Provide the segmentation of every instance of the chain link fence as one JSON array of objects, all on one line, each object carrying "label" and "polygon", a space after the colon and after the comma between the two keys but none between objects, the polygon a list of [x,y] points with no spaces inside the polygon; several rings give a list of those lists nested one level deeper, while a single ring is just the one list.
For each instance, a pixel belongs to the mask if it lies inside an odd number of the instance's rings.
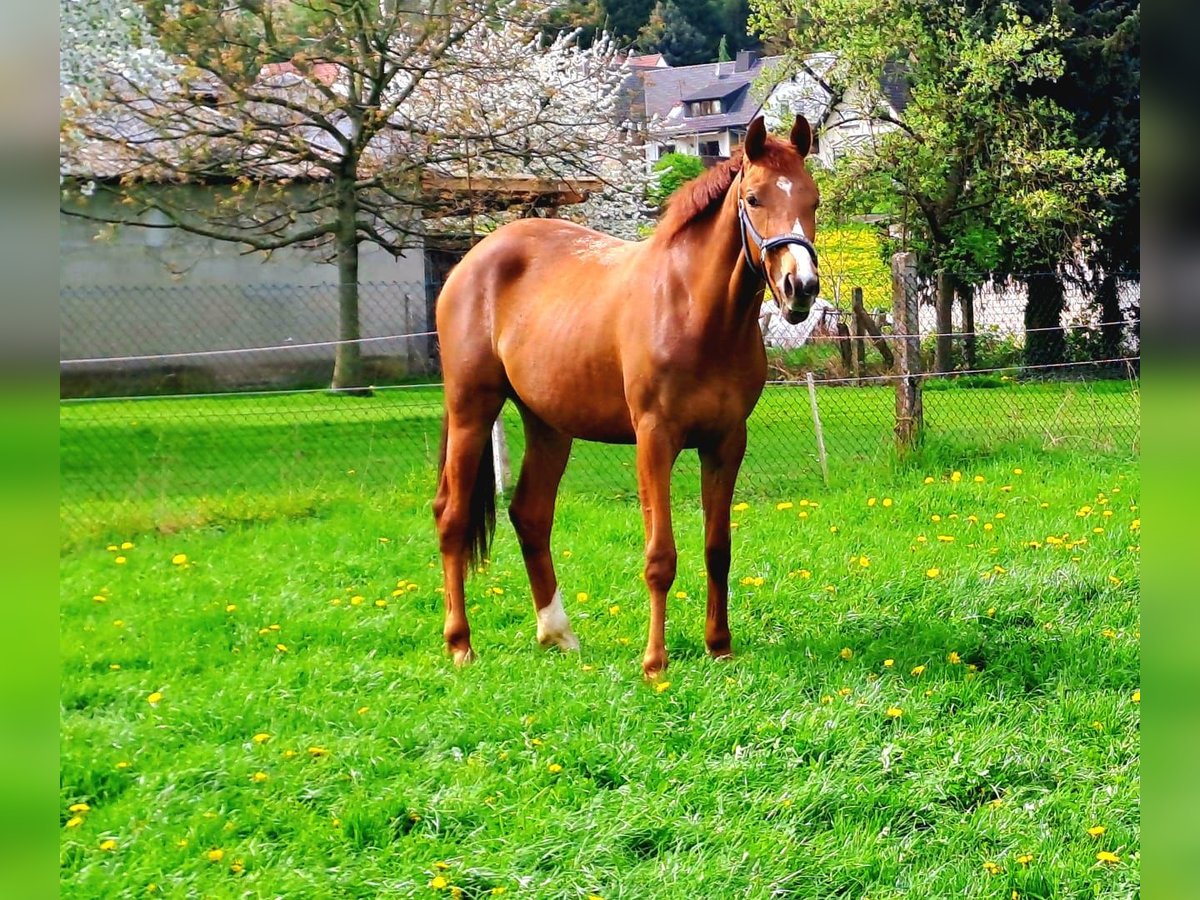
[{"label": "chain link fence", "polygon": [[[63,540],[215,521],[254,521],[263,509],[305,512],[332,502],[385,502],[399,491],[432,493],[442,411],[430,287],[413,283],[360,284],[360,343],[369,395],[351,395],[327,389],[340,332],[336,286],[236,285],[129,288],[66,287],[62,288],[60,443]],[[966,455],[989,452],[1010,444],[1136,453],[1140,437],[1139,362],[1140,285],[1132,277],[1113,280],[1103,303],[1081,289],[1056,292],[1030,312],[1032,276],[960,288],[952,309],[938,308],[936,279],[911,279],[902,286],[916,297],[925,436]],[[739,491],[782,496],[820,487],[824,452],[831,481],[895,457],[896,382],[904,377],[896,348],[905,336],[888,310],[866,309],[852,297],[842,307],[820,304],[802,326],[786,327],[763,305],[771,379],[750,421],[749,445]],[[633,448],[576,442],[562,489],[636,497]],[[519,416],[509,403],[502,416],[514,473],[519,466],[522,438]],[[698,494],[698,465],[690,452],[677,465],[677,496]]]}]

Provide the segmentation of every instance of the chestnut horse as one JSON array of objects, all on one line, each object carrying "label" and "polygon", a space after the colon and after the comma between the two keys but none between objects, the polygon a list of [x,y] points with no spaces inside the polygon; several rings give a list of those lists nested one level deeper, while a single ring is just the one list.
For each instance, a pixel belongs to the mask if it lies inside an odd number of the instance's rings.
[{"label": "chestnut horse", "polygon": [[789,323],[803,320],[819,287],[813,244],[818,191],[803,162],[811,143],[811,129],[799,116],[788,142],[768,135],[761,117],[750,125],[742,151],[679,188],[651,238],[631,244],[558,219],[527,219],[510,223],[483,239],[453,268],[438,299],[436,317],[444,377],[445,405],[439,482],[434,507],[444,570],[445,643],[456,664],[474,658],[464,603],[464,577],[487,553],[495,522],[490,431],[506,399],[513,399],[523,419],[527,447],[509,509],[530,579],[540,644],[579,648],[563,606],[549,547],[557,491],[574,438],[636,445],[637,479],[645,529],[645,579],[652,603],[643,672],[653,678],[668,665],[664,639],[667,597],[677,572],[669,493],[671,469],[683,448],[696,448],[700,458],[708,589],[705,641],[714,658],[730,654],[731,638],[727,618],[731,499],[746,445],[746,422],[764,386],[767,368],[758,318],[765,281],[780,300]]}]

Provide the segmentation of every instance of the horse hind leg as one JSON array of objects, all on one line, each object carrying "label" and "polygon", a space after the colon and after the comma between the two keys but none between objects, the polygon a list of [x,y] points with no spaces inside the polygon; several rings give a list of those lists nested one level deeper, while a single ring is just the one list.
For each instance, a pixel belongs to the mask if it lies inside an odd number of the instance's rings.
[{"label": "horse hind leg", "polygon": [[523,409],[526,444],[521,470],[509,509],[509,515],[517,534],[530,582],[537,619],[537,640],[543,646],[556,646],[566,651],[579,649],[579,641],[571,629],[558,586],[550,549],[550,541],[557,490],[569,456],[572,440],[548,427],[529,412]]},{"label": "horse hind leg", "polygon": [[486,547],[494,522],[494,505],[491,457],[491,429],[504,402],[503,393],[482,392],[473,395],[470,404],[448,404],[443,436],[444,451],[434,509],[442,561],[445,614],[444,637],[448,651],[457,665],[468,663],[474,658],[465,606],[464,582],[468,569]]}]

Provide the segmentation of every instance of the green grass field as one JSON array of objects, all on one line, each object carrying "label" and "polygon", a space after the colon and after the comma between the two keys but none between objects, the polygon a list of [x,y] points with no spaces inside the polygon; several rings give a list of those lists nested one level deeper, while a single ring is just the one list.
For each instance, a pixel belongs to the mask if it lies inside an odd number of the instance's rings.
[{"label": "green grass field", "polygon": [[808,395],[769,390],[757,415],[735,529],[731,620],[736,658],[716,664],[703,653],[704,575],[694,455],[682,458],[675,515],[681,562],[667,629],[672,667],[657,685],[640,678],[648,606],[641,576],[641,522],[623,449],[579,448],[557,516],[554,556],[582,652],[568,655],[537,649],[527,584],[511,527],[501,521],[490,567],[467,586],[478,663],[456,671],[442,655],[440,577],[429,505],[440,398],[435,391],[366,401],[316,396],[72,404],[62,408],[61,704],[61,868],[63,896],[476,897],[872,897],[1137,897],[1139,890],[1139,474],[1133,439],[1109,427],[1131,404],[1128,385],[1077,392],[1064,384],[927,392],[931,439],[920,455],[898,463],[887,450],[891,392],[822,390],[833,479],[826,489],[813,462],[811,425],[802,418]]}]

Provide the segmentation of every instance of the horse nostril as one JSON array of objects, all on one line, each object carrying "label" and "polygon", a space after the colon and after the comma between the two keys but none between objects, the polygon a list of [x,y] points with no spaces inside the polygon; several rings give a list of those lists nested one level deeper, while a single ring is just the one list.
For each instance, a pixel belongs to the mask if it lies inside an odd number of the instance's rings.
[{"label": "horse nostril", "polygon": [[786,299],[790,300],[794,297],[796,290],[796,283],[795,276],[791,273],[785,273],[782,282],[783,291]]},{"label": "horse nostril", "polygon": [[803,285],[803,292],[806,297],[814,297],[819,293],[820,285],[819,278],[815,277]]}]

